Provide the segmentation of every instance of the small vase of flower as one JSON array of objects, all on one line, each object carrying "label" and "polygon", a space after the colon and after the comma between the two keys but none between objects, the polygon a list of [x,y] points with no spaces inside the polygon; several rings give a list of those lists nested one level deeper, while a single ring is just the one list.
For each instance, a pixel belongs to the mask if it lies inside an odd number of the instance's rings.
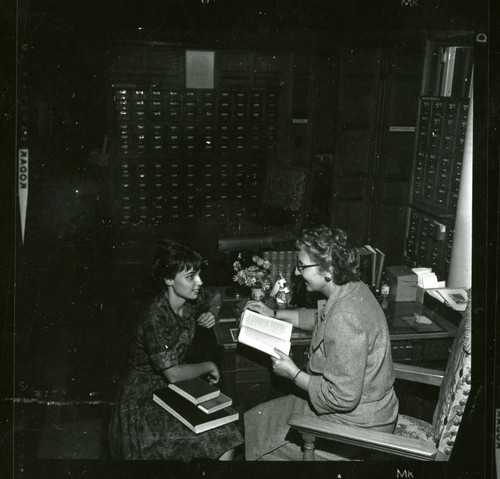
[{"label": "small vase of flower", "polygon": [[256,255],[252,255],[252,264],[245,267],[244,266],[243,254],[239,253],[237,259],[233,264],[233,268],[236,274],[234,275],[233,280],[239,285],[249,287],[251,290],[251,295],[252,299],[260,300],[264,297],[265,293],[270,287],[270,275],[271,263]]}]

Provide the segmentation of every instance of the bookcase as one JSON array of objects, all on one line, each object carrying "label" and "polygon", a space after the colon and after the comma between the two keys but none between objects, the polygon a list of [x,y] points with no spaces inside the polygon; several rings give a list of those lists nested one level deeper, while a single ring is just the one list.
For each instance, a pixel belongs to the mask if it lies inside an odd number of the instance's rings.
[{"label": "bookcase", "polygon": [[458,199],[469,107],[469,94],[473,61],[473,51],[466,37],[428,40],[422,90],[419,101],[417,130],[415,140],[414,156],[410,200],[407,216],[404,261],[408,266],[423,266],[432,267],[440,279],[445,281],[448,277],[454,233],[454,222]]}]

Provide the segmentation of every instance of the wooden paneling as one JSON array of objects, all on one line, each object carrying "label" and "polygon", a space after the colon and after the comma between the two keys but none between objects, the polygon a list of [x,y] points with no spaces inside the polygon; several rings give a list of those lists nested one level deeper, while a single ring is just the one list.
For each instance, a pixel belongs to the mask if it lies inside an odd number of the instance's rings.
[{"label": "wooden paneling", "polygon": [[380,144],[374,176],[375,187],[373,200],[371,242],[386,253],[386,264],[401,264],[402,258],[406,213],[409,199],[412,163],[418,107],[418,98],[423,60],[423,52],[413,52],[406,49],[391,49],[388,53],[387,58],[384,91],[384,103],[379,140]]},{"label": "wooden paneling", "polygon": [[377,117],[379,105],[379,90],[382,53],[380,49],[347,49],[340,56],[336,140],[334,157],[333,192],[333,202],[331,220],[331,226],[346,230],[354,243],[363,244],[369,236],[370,222],[370,206],[373,166],[375,160],[377,132]]}]

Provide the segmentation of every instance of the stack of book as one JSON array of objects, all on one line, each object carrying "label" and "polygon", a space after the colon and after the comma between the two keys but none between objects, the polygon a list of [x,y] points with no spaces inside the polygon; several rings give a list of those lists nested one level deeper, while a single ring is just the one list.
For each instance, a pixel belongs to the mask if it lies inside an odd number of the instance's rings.
[{"label": "stack of book", "polygon": [[385,254],[377,248],[373,248],[371,245],[365,245],[358,248],[358,262],[360,269],[361,280],[366,284],[374,291],[380,291],[382,275],[385,259]]},{"label": "stack of book", "polygon": [[199,377],[189,380],[170,384],[166,387],[153,392],[153,400],[176,418],[192,431],[197,434],[238,420],[240,414],[231,406],[233,400],[219,391],[221,390]]}]

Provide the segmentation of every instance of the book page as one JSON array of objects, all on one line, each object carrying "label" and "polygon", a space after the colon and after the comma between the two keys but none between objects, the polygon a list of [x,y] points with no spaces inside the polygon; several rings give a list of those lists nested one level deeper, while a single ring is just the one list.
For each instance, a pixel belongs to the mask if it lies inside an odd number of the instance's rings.
[{"label": "book page", "polygon": [[247,345],[255,348],[267,353],[268,354],[275,357],[280,357],[274,352],[274,348],[276,348],[284,353],[288,355],[291,346],[290,342],[275,337],[254,329],[242,325],[239,336],[239,341]]},{"label": "book page", "polygon": [[246,309],[242,318],[241,326],[246,326],[284,340],[289,341],[293,327],[290,323],[279,320],[262,315]]}]

